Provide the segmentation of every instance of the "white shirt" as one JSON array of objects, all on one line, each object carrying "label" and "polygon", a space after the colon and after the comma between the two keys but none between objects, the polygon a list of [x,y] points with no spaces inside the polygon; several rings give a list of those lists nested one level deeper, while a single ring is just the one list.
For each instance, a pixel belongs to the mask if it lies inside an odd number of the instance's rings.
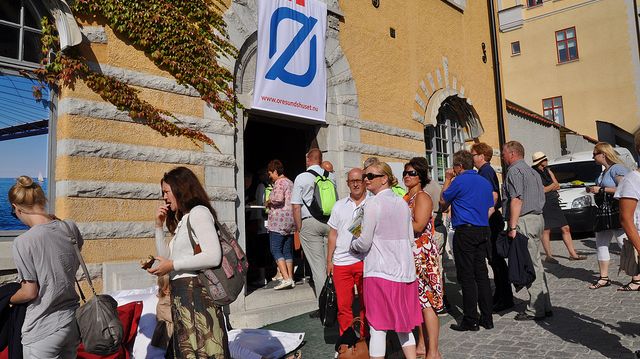
[{"label": "white shirt", "polygon": [[351,232],[348,230],[354,219],[358,211],[362,209],[366,201],[366,193],[364,198],[358,206],[350,196],[337,201],[332,209],[330,217],[328,221],[328,225],[337,231],[336,247],[333,256],[333,265],[344,266],[353,264],[363,260],[364,255],[360,253],[355,253],[350,250],[351,246],[351,241],[355,239]]},{"label": "white shirt", "polygon": [[[296,204],[301,205],[301,218],[312,217],[307,207],[311,205],[313,198],[315,182],[315,175],[305,171],[297,176],[295,179],[292,193],[291,204]],[[326,171],[318,165],[312,165],[306,169],[308,170],[312,170],[321,175]],[[328,178],[332,181],[335,187],[335,175],[330,172]]]},{"label": "white shirt", "polygon": [[[184,215],[178,224],[174,236],[167,245],[164,236],[164,232],[162,228],[156,228],[155,234],[156,248],[159,256],[167,257],[173,261],[174,270],[170,274],[170,280],[187,277],[192,277],[197,275],[196,271],[217,266],[221,263],[222,256],[220,243],[215,226],[213,217],[208,208],[200,205],[191,209],[189,213]],[[195,255],[189,237],[187,226],[187,219],[191,217],[190,222],[193,232],[193,239],[201,248],[201,252]]]},{"label": "white shirt", "polygon": [[368,199],[365,207],[361,236],[350,244],[352,249],[365,254],[363,277],[377,277],[392,281],[410,283],[417,279],[413,255],[413,249],[415,245],[410,210],[406,202],[389,189],[385,189],[373,197]]},{"label": "white shirt", "polygon": [[638,200],[635,211],[635,217],[634,221],[637,229],[640,231],[640,172],[636,171],[632,171],[625,176],[618,186],[615,193],[614,197],[619,199],[620,198],[630,198]]}]

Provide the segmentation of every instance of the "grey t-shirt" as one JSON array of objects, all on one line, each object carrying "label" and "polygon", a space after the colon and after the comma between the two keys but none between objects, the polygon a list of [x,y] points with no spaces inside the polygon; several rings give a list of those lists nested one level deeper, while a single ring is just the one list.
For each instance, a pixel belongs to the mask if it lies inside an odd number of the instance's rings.
[{"label": "grey t-shirt", "polygon": [[[22,344],[29,344],[37,341],[51,334],[64,327],[75,319],[74,313],[79,304],[79,299],[74,287],[75,283],[75,275],[78,269],[79,265],[75,250],[65,226],[58,219],[45,224],[36,225],[15,239],[13,243],[13,257],[18,273],[18,280],[36,281],[39,286],[38,297],[28,304],[25,320],[22,329]],[[80,248],[84,241],[75,223],[67,221],[70,227],[75,232]]]}]

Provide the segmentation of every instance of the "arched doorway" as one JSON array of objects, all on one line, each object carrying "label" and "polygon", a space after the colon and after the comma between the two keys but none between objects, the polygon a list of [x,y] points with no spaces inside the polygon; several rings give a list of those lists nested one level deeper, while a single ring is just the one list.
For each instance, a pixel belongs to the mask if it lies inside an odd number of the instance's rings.
[{"label": "arched doorway", "polygon": [[424,131],[425,137],[426,157],[432,167],[432,178],[441,183],[444,181],[444,175],[446,168],[452,167],[452,158],[454,153],[465,148],[465,143],[471,141],[475,141],[484,131],[478,115],[472,105],[468,103],[466,99],[462,98],[457,95],[452,95],[443,99],[438,109],[435,119],[435,124],[430,124],[426,125]]}]

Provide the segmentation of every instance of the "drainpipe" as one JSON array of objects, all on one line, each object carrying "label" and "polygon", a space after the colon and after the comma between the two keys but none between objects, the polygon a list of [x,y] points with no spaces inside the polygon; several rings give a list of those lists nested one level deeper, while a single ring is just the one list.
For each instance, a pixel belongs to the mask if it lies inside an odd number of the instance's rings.
[{"label": "drainpipe", "polygon": [[[492,59],[494,80],[496,99],[497,120],[500,151],[506,142],[506,137],[504,119],[502,85],[500,71],[500,66],[498,54],[498,43],[495,16],[496,14],[494,4],[494,0],[487,0],[489,12],[489,18],[491,41]],[[503,179],[506,174],[506,167],[502,164],[502,170]]]}]

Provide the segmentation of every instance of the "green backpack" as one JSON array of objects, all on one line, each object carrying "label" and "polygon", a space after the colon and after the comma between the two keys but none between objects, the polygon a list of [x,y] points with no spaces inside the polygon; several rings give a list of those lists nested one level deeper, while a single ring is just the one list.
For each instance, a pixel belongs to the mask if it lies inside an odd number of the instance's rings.
[{"label": "green backpack", "polygon": [[[270,197],[270,195],[273,190],[273,186],[274,185],[270,184],[269,185],[265,187],[264,199],[263,203],[265,203],[266,204]],[[267,208],[265,208],[265,213],[269,214],[269,209]]]},{"label": "green backpack", "polygon": [[401,197],[403,197],[407,192],[405,189],[398,185],[394,185],[396,186],[391,187],[391,190],[397,195]]},{"label": "green backpack", "polygon": [[308,170],[307,172],[315,176],[313,198],[310,205],[305,204],[311,215],[320,222],[326,223],[329,218],[333,207],[338,198],[337,190],[334,184],[329,178],[329,172],[325,170],[322,175],[312,170]]}]

